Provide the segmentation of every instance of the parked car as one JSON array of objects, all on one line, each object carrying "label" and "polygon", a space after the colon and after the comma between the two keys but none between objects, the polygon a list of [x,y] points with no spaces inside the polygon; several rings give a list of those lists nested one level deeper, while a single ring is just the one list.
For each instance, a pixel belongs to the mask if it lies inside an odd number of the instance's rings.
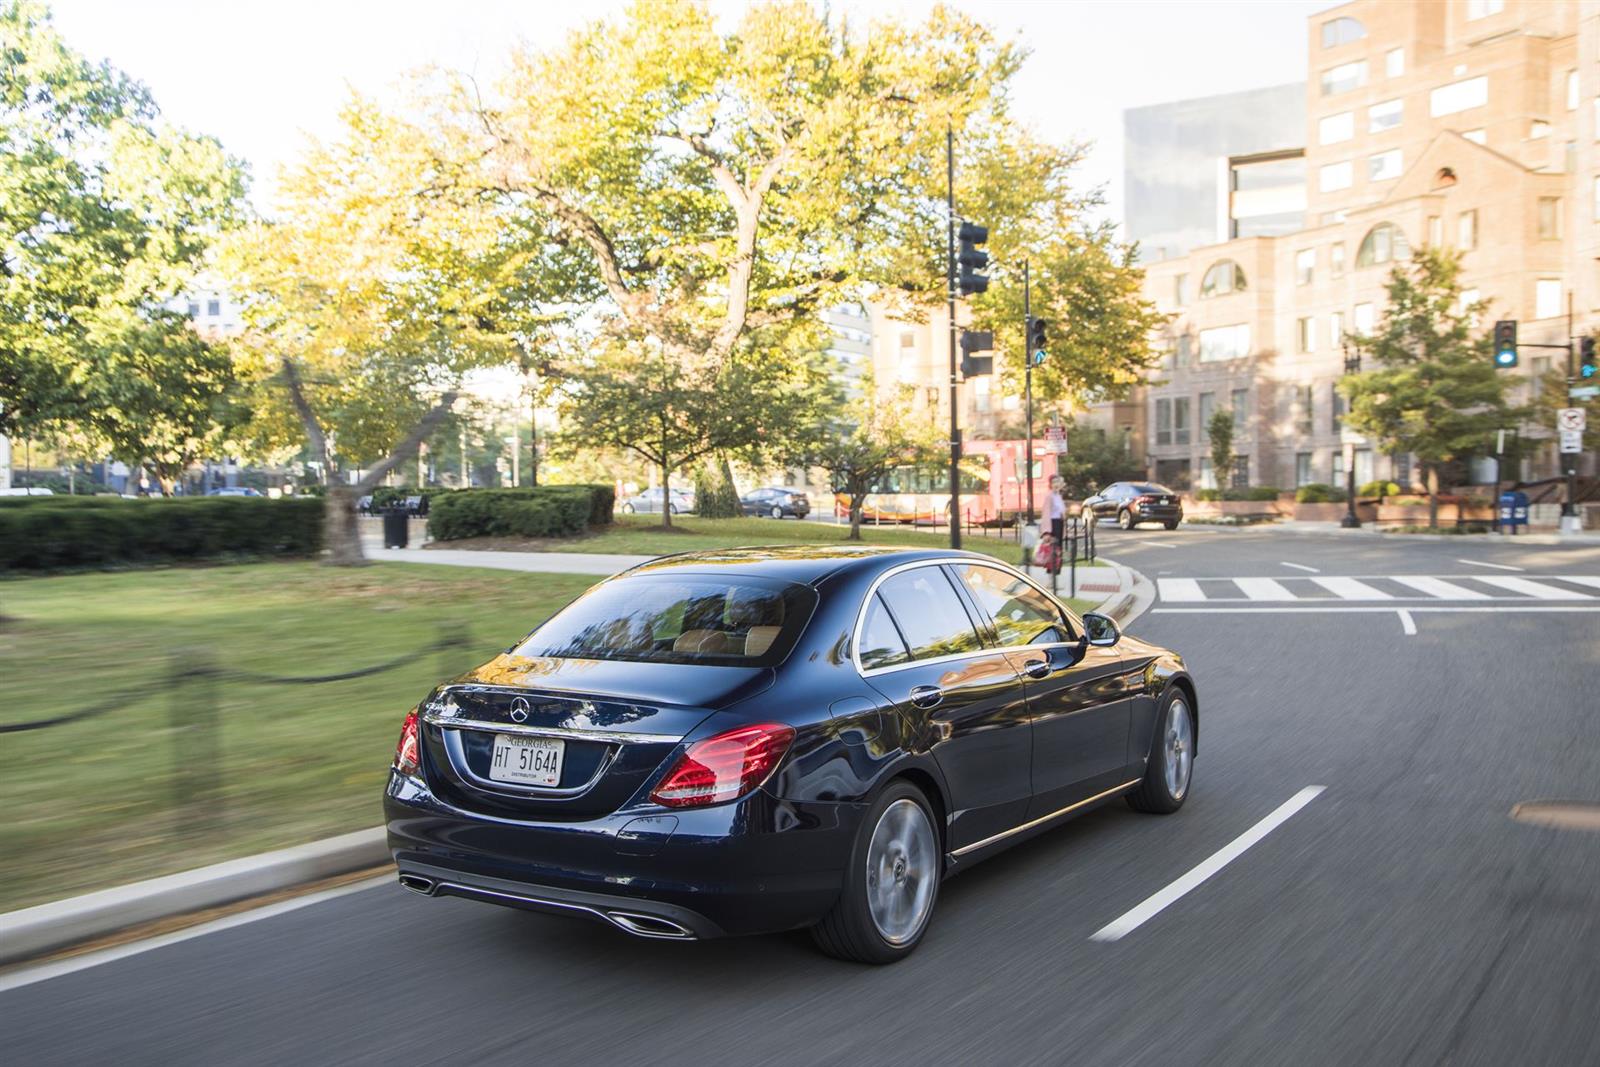
[{"label": "parked car", "polygon": [[[652,513],[659,514],[662,510],[663,495],[660,486],[647,489],[632,497],[625,499],[620,505],[620,510],[625,514],[642,513]],[[671,492],[671,497],[667,510],[672,514],[694,512],[695,500],[693,492],[673,488]]]},{"label": "parked car", "polygon": [[47,487],[14,487],[0,490],[0,496],[48,496],[55,495],[53,490]]},{"label": "parked car", "polygon": [[1139,482],[1115,482],[1083,502],[1083,514],[1099,519],[1109,517],[1114,518],[1121,529],[1131,529],[1143,522],[1159,522],[1168,530],[1176,529],[1183,517],[1181,498],[1175,491],[1159,484]]},{"label": "parked car", "polygon": [[928,927],[943,879],[1063,819],[1120,796],[1141,812],[1176,813],[1190,791],[1198,723],[1195,684],[1178,654],[1122,634],[1110,617],[1075,613],[1021,573],[987,556],[969,552],[829,546],[691,552],[647,562],[596,585],[501,656],[436,688],[405,716],[384,797],[388,839],[402,886],[419,893],[598,919],[637,937],[682,940],[810,927],[823,952],[862,962],[890,963],[913,952]]},{"label": "parked car", "polygon": [[778,487],[770,487],[755,490],[741,497],[741,511],[744,515],[767,516],[778,519],[790,516],[802,519],[809,515],[810,505],[807,494]]},{"label": "parked car", "polygon": [[207,496],[224,496],[257,497],[264,496],[260,491],[249,487],[232,487],[224,486],[213,488],[207,492]]}]

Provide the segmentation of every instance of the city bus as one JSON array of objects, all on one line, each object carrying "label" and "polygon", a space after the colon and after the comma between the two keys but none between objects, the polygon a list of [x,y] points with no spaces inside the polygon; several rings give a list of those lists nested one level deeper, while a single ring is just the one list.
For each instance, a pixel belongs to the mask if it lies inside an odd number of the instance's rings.
[{"label": "city bus", "polygon": [[[1027,512],[1028,484],[1022,474],[1025,463],[1025,440],[980,440],[965,442],[960,478],[961,516],[964,522],[983,525],[1009,525]],[[895,467],[868,495],[861,510],[864,523],[946,524],[949,520],[949,465]],[[1056,473],[1056,456],[1046,450],[1045,442],[1039,438],[1034,445],[1033,491],[1035,516],[1042,514],[1050,477]],[[840,517],[849,517],[849,495],[835,494],[835,512]]]}]

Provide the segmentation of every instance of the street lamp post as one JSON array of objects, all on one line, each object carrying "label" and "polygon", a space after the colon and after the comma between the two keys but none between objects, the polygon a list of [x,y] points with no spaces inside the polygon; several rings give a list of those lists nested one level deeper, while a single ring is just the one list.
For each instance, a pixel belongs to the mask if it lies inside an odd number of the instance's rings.
[{"label": "street lamp post", "polygon": [[[1341,431],[1345,453],[1347,501],[1347,512],[1340,522],[1340,527],[1348,529],[1359,528],[1361,524],[1356,510],[1355,447],[1362,439],[1341,425]],[[1353,354],[1345,344],[1344,371],[1346,376],[1360,372],[1360,359],[1359,352]]]}]

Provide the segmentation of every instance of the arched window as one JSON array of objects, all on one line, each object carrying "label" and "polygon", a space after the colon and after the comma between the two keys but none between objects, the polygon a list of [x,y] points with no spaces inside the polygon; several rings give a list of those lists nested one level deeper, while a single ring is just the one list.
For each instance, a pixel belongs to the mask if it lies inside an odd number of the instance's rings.
[{"label": "arched window", "polygon": [[1199,295],[1204,298],[1226,295],[1246,288],[1246,279],[1244,273],[1237,263],[1229,258],[1214,263],[1203,276]]},{"label": "arched window", "polygon": [[1362,23],[1352,17],[1339,17],[1323,23],[1321,29],[1321,44],[1324,49],[1331,48],[1363,39],[1367,35]]},{"label": "arched window", "polygon": [[1379,265],[1395,260],[1409,259],[1411,252],[1409,243],[1402,230],[1392,223],[1382,222],[1372,227],[1363,239],[1359,248],[1356,266],[1361,268]]}]

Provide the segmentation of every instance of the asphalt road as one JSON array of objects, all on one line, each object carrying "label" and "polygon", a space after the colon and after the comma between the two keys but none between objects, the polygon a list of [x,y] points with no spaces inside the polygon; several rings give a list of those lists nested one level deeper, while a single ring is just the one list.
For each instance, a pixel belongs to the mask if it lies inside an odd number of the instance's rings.
[{"label": "asphalt road", "polygon": [[[611,1063],[1574,1064],[1600,1062],[1600,834],[1529,826],[1507,817],[1518,801],[1560,798],[1600,803],[1600,589],[1547,576],[1600,576],[1600,549],[1195,529],[1106,535],[1100,547],[1152,578],[1196,578],[1202,599],[1161,599],[1131,629],[1182,651],[1200,681],[1201,729],[1193,795],[1177,816],[1143,816],[1116,801],[949,882],[925,945],[893,968],[856,967],[817,956],[802,935],[681,945],[632,940],[593,924],[410,895],[389,884],[0,993],[0,1050],[15,1064]],[[1208,858],[1309,785],[1326,789],[1216,873],[1116,942],[1090,936]],[[1436,576],[1478,599],[1405,598],[1393,576]],[[1256,604],[1217,579],[1272,577],[1296,595]],[[1392,599],[1374,602],[1333,595],[1310,578],[1355,576]],[[1540,597],[1463,575],[1529,578],[1564,595]],[[1399,611],[1417,609],[1408,634]]]}]

